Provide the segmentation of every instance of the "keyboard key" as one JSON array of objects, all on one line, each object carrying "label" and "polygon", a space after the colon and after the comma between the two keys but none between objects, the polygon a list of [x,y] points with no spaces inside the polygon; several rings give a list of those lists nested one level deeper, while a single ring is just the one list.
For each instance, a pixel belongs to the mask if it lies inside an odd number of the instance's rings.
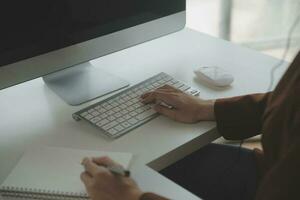
[{"label": "keyboard key", "polygon": [[93,111],[95,112],[91,113],[93,116],[98,116],[100,113],[97,111]]},{"label": "keyboard key", "polygon": [[96,124],[98,127],[101,127],[110,122],[108,121],[110,120],[105,119],[101,121]]},{"label": "keyboard key", "polygon": [[138,113],[134,111],[128,114],[133,117],[137,115]]},{"label": "keyboard key", "polygon": [[150,90],[148,90],[144,88],[145,89],[141,89],[141,92],[144,93],[148,92]]},{"label": "keyboard key", "polygon": [[87,110],[89,111],[87,112],[92,113],[97,110],[94,109]]},{"label": "keyboard key", "polygon": [[122,123],[122,126],[126,128],[130,127],[131,125],[131,124],[127,122],[123,122],[125,123]]},{"label": "keyboard key", "polygon": [[120,131],[124,130],[124,127],[120,125],[117,125],[114,129],[118,130],[116,131]]},{"label": "keyboard key", "polygon": [[84,112],[80,114],[83,118],[84,117],[89,114],[88,112]]},{"label": "keyboard key", "polygon": [[158,83],[162,85],[167,81],[164,80],[159,80]]},{"label": "keyboard key", "polygon": [[90,114],[89,114],[84,117],[84,118],[88,120],[92,119],[94,116]]},{"label": "keyboard key", "polygon": [[123,99],[127,102],[127,101],[131,99],[127,96],[126,95]]},{"label": "keyboard key", "polygon": [[145,105],[144,104],[140,102],[135,104],[131,107],[134,107],[136,109],[141,107]]},{"label": "keyboard key", "polygon": [[180,91],[186,91],[192,87],[186,86],[188,85],[184,85],[178,89],[182,90]]},{"label": "keyboard key", "polygon": [[196,93],[200,93],[196,90],[189,90],[188,92],[193,95],[198,94]]},{"label": "keyboard key", "polygon": [[116,119],[114,116],[109,116],[107,119],[110,121],[112,121]]},{"label": "keyboard key", "polygon": [[136,92],[140,90],[138,89],[140,88],[136,87],[135,88],[131,90],[135,93],[136,93]]},{"label": "keyboard key", "polygon": [[123,110],[120,112],[124,115],[128,113],[129,112],[126,108],[125,110]]},{"label": "keyboard key", "polygon": [[153,108],[149,105],[145,105],[142,107],[143,111],[144,111],[152,109]]},{"label": "keyboard key", "polygon": [[157,113],[157,112],[152,109],[150,110],[149,110],[138,115],[135,117],[139,120],[143,120]]},{"label": "keyboard key", "polygon": [[175,84],[179,82],[179,81],[174,79],[170,81],[172,82],[170,83]]},{"label": "keyboard key", "polygon": [[109,116],[105,113],[101,114],[99,117],[102,119],[107,118]]},{"label": "keyboard key", "polygon": [[110,104],[114,107],[118,106],[118,103],[117,102],[113,102]]},{"label": "keyboard key", "polygon": [[115,113],[114,116],[116,118],[122,117],[123,116],[122,113]]},{"label": "keyboard key", "polygon": [[126,119],[122,117],[121,117],[116,120],[120,123],[121,123],[125,121],[126,121]]},{"label": "keyboard key", "polygon": [[164,84],[166,85],[173,86],[175,84],[171,81],[169,81]]},{"label": "keyboard key", "polygon": [[113,104],[114,99],[111,99],[106,102],[111,105],[112,102]]},{"label": "keyboard key", "polygon": [[167,76],[164,78],[162,79],[166,81],[166,82],[172,80],[172,78],[168,76]]},{"label": "keyboard key", "polygon": [[128,107],[124,104],[123,104],[119,106],[121,109],[126,109]]},{"label": "keyboard key", "polygon": [[130,101],[129,101],[125,103],[125,105],[130,106],[134,103]]},{"label": "keyboard key", "polygon": [[137,113],[141,113],[144,112],[144,109],[140,108],[136,110]]},{"label": "keyboard key", "polygon": [[136,103],[140,101],[140,99],[139,98],[135,98],[131,100],[132,103]]},{"label": "keyboard key", "polygon": [[133,107],[129,107],[126,109],[130,112],[135,110],[135,108]]},{"label": "keyboard key", "polygon": [[155,83],[154,82],[153,87],[157,88],[161,86],[160,85],[159,83]]},{"label": "keyboard key", "polygon": [[133,125],[137,123],[138,121],[138,120],[134,118],[130,118],[132,119],[128,120],[129,123]]},{"label": "keyboard key", "polygon": [[113,128],[109,130],[108,129],[108,133],[110,133],[112,135],[116,135],[119,131]]},{"label": "keyboard key", "polygon": [[109,110],[107,113],[107,115],[113,115],[115,112],[113,110]]},{"label": "keyboard key", "polygon": [[127,120],[131,118],[131,116],[127,114],[128,115],[126,115],[123,117]]},{"label": "keyboard key", "polygon": [[106,102],[105,102],[100,105],[105,108],[109,105],[107,102]]},{"label": "keyboard key", "polygon": [[130,96],[132,99],[138,96],[134,93],[135,94],[131,94]]},{"label": "keyboard key", "polygon": [[104,130],[108,130],[116,126],[117,125],[119,124],[115,121],[114,121],[112,122],[111,122],[102,127]]},{"label": "keyboard key", "polygon": [[119,112],[121,109],[122,108],[116,107],[112,110],[115,112]]},{"label": "keyboard key", "polygon": [[139,96],[143,95],[145,93],[142,91],[138,91],[137,94]]},{"label": "keyboard key", "polygon": [[106,111],[106,109],[102,107],[101,107],[96,110],[101,113],[107,112]]},{"label": "keyboard key", "polygon": [[95,124],[101,120],[101,118],[97,117],[94,118],[90,120],[90,121]]},{"label": "keyboard key", "polygon": [[184,85],[183,83],[179,82],[173,85],[175,88],[179,88]]}]

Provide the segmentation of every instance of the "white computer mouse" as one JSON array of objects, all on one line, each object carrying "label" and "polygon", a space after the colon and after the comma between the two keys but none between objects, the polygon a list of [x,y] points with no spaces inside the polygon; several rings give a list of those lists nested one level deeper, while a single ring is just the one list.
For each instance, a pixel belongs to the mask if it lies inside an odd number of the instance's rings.
[{"label": "white computer mouse", "polygon": [[200,82],[204,82],[209,85],[219,87],[225,87],[230,85],[233,83],[234,79],[233,75],[231,74],[226,70],[220,67],[216,66],[204,66],[206,67],[201,67],[195,70],[194,73],[196,74],[197,78]]}]

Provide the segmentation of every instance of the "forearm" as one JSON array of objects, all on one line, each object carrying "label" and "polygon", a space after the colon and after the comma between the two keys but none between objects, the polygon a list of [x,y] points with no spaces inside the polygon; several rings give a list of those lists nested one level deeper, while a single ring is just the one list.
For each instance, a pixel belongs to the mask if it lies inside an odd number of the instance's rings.
[{"label": "forearm", "polygon": [[197,110],[198,115],[197,117],[198,121],[215,121],[215,116],[214,107],[216,100],[200,100],[199,103],[198,108],[198,112]]}]

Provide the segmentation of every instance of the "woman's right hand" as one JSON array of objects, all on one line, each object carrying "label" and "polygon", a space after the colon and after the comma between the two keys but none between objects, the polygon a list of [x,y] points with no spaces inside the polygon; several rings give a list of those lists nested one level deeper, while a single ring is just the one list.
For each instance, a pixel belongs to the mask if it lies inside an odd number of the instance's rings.
[{"label": "woman's right hand", "polygon": [[[187,94],[169,85],[164,86],[154,91],[146,93],[141,96],[143,103],[147,104],[154,103],[154,108],[157,112],[162,114],[172,119],[180,122],[189,123],[195,123],[201,121],[211,121],[215,120],[214,110],[214,106],[215,100],[205,100]],[[170,106],[170,109],[166,106],[162,105],[162,103]]]}]

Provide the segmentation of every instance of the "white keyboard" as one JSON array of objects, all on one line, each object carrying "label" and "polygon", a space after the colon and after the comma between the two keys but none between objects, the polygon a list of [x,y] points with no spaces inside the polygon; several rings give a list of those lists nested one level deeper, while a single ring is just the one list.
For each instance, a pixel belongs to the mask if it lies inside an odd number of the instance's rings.
[{"label": "white keyboard", "polygon": [[111,138],[117,138],[149,121],[150,120],[158,116],[158,113],[154,111],[150,105],[146,105],[142,103],[140,98],[142,94],[156,89],[167,84],[179,89],[194,96],[199,95],[200,92],[190,87],[184,83],[175,79],[165,73],[161,73],[148,79],[117,94],[111,97],[77,112],[73,114],[73,118],[78,121],[82,119],[102,130],[105,135]]}]

